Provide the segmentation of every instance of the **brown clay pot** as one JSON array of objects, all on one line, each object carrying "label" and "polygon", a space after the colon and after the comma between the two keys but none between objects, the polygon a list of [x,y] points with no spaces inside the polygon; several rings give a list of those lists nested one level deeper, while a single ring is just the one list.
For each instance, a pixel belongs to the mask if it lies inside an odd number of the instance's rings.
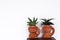
[{"label": "brown clay pot", "polygon": [[28,29],[30,33],[29,36],[29,38],[37,38],[40,33],[40,29],[36,26],[30,26]]},{"label": "brown clay pot", "polygon": [[44,33],[43,36],[43,38],[51,38],[55,31],[55,30],[52,26],[48,25],[44,25],[42,29]]}]

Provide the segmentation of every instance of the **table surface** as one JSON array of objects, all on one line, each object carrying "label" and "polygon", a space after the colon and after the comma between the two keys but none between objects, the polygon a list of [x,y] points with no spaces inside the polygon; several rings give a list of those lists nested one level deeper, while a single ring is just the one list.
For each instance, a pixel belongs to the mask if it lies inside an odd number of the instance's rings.
[{"label": "table surface", "polygon": [[53,37],[51,38],[29,38],[26,40],[57,40]]}]

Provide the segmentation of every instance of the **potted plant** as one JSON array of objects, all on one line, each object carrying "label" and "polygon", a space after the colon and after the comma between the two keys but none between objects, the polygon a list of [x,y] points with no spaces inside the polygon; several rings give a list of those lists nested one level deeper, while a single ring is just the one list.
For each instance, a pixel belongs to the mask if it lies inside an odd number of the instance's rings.
[{"label": "potted plant", "polygon": [[40,29],[35,25],[39,22],[37,22],[37,18],[33,18],[33,20],[29,18],[28,17],[29,22],[27,22],[29,26],[28,31],[30,32],[29,37],[30,38],[37,38],[40,33]]},{"label": "potted plant", "polygon": [[42,27],[43,33],[43,38],[51,38],[55,31],[55,30],[52,25],[55,25],[51,22],[50,22],[53,18],[49,19],[41,19],[43,20],[42,24],[43,28]]}]

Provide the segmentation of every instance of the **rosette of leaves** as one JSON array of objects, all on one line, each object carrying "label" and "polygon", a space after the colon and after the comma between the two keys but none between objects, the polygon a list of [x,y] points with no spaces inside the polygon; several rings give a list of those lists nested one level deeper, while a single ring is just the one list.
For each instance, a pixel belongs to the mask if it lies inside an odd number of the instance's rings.
[{"label": "rosette of leaves", "polygon": [[37,18],[34,17],[32,21],[32,19],[28,18],[29,22],[27,22],[29,26],[37,26],[35,25],[39,22],[37,22]]},{"label": "rosette of leaves", "polygon": [[43,20],[42,25],[55,25],[51,22],[49,21],[53,20],[53,18],[49,19],[40,19]]}]

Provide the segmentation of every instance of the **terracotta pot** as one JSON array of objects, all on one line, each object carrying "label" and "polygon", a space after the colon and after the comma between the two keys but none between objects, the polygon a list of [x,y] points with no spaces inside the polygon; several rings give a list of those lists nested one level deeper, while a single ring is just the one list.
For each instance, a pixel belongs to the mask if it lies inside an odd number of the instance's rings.
[{"label": "terracotta pot", "polygon": [[29,38],[37,38],[40,33],[40,29],[36,26],[30,26],[28,29],[30,33],[29,36]]},{"label": "terracotta pot", "polygon": [[48,25],[44,25],[42,29],[44,34],[43,33],[43,38],[51,38],[55,31],[55,30],[52,26]]}]

